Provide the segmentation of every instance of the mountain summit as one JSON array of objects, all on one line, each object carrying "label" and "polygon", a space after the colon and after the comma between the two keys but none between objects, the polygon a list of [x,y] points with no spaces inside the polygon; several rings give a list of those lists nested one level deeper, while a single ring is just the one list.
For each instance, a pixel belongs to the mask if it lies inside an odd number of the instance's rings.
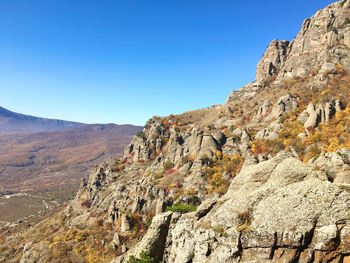
[{"label": "mountain summit", "polygon": [[33,227],[6,239],[5,258],[8,262],[44,262],[52,261],[133,263],[140,262],[210,263],[215,262],[273,263],[350,262],[350,48],[349,44],[350,22],[350,0],[343,0],[330,5],[304,21],[301,31],[293,41],[272,41],[258,65],[256,81],[232,92],[224,104],[165,117],[152,117],[124,150],[123,157],[98,165],[92,170],[88,181],[83,181],[74,200],[58,213]]}]

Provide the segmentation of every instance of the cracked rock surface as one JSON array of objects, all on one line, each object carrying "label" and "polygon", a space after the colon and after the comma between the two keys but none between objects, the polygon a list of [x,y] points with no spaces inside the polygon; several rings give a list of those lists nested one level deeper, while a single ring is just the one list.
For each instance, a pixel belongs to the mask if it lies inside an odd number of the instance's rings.
[{"label": "cracked rock surface", "polygon": [[350,215],[350,193],[335,184],[320,179],[318,173],[314,171],[298,160],[286,154],[282,154],[272,159],[246,168],[234,179],[227,194],[220,199],[205,216],[197,221],[195,213],[182,216],[171,231],[171,241],[166,249],[166,262],[331,262],[326,258],[332,258],[336,263],[348,258],[350,251],[348,236]]}]

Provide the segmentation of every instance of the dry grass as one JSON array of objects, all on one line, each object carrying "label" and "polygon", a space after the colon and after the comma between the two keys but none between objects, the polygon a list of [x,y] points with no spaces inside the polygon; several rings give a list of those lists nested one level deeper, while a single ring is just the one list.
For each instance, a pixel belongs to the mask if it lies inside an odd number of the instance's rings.
[{"label": "dry grass", "polygon": [[127,129],[115,125],[107,126],[99,130],[97,126],[85,126],[70,130],[38,133],[4,134],[0,135],[0,171],[1,173],[0,182],[3,188],[16,190],[30,188],[36,190],[56,189],[58,185],[70,185],[76,188],[81,177],[88,175],[89,170],[95,165],[107,159],[114,158],[120,156],[124,148],[129,142],[132,136],[140,128],[134,127]]}]

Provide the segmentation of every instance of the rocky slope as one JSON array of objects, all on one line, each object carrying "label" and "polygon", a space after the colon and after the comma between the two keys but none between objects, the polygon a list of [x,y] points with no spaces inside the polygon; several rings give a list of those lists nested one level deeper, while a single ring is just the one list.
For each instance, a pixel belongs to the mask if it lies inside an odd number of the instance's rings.
[{"label": "rocky slope", "polygon": [[[19,249],[11,251],[5,248],[7,261],[12,262],[16,256],[23,262],[45,262],[65,259],[74,262],[139,262],[131,257],[149,253],[149,257],[166,262],[350,262],[350,127],[350,90],[349,61],[350,0],[334,3],[303,22],[301,31],[293,41],[272,41],[258,65],[256,81],[232,93],[224,104],[169,117],[152,117],[146,124],[144,130],[135,136],[120,160],[103,163],[93,170],[88,181],[83,181],[76,197],[62,212],[30,229],[8,242],[8,247],[16,245]],[[28,238],[40,230],[46,233],[42,237]]]}]

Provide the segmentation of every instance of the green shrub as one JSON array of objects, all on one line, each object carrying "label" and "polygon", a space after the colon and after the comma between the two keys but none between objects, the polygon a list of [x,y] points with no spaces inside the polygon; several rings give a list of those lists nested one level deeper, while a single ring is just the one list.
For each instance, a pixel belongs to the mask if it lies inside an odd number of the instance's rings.
[{"label": "green shrub", "polygon": [[213,164],[215,162],[206,155],[203,155],[203,157],[202,155],[200,159],[202,164],[203,165],[205,165],[212,166]]},{"label": "green shrub", "polygon": [[179,212],[183,213],[192,212],[196,211],[197,207],[196,206],[181,204],[183,203],[174,203],[171,207],[167,207],[166,210],[167,211]]},{"label": "green shrub", "polygon": [[235,229],[240,232],[247,232],[251,231],[251,226],[253,218],[251,214],[252,213],[252,209],[250,208],[249,207],[247,211],[239,212],[238,214],[238,218],[240,222],[240,225]]},{"label": "green shrub", "polygon": [[166,161],[163,165],[163,169],[166,171],[174,167],[175,166],[173,162],[169,161]]},{"label": "green shrub", "polygon": [[139,131],[141,132],[137,132],[136,135],[138,137],[142,139],[146,139],[146,137],[143,131]]},{"label": "green shrub", "polygon": [[157,260],[152,257],[151,257],[149,252],[142,251],[139,256],[139,258],[137,258],[134,256],[132,254],[127,262],[128,263],[159,263],[161,262]]}]

